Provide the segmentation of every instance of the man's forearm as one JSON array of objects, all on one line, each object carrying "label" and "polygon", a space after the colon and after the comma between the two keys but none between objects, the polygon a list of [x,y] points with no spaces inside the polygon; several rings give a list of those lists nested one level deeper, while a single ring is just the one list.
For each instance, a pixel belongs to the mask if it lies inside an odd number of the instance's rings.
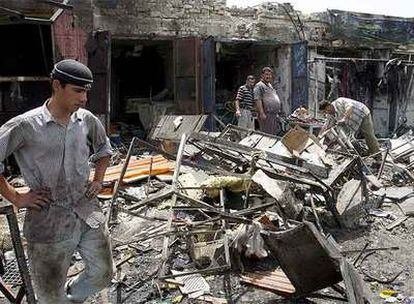
[{"label": "man's forearm", "polygon": [[11,185],[9,183],[3,175],[0,175],[0,194],[6,199],[12,203],[15,204],[17,203],[19,195],[15,188]]},{"label": "man's forearm", "polygon": [[235,105],[236,111],[240,111],[240,103],[238,99],[235,100]]},{"label": "man's forearm", "polygon": [[110,160],[110,156],[106,156],[101,158],[96,161],[95,171],[93,180],[96,181],[102,182],[107,168],[109,165]]}]

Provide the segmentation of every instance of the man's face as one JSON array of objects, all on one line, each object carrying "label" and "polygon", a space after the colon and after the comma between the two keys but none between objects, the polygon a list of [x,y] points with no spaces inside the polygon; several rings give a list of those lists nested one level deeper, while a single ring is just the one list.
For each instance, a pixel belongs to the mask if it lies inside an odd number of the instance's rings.
[{"label": "man's face", "polygon": [[253,87],[255,83],[255,79],[254,77],[250,77],[248,78],[246,83],[248,87]]},{"label": "man's face", "polygon": [[273,77],[273,73],[270,71],[264,71],[266,72],[262,73],[262,78],[266,83],[270,83],[272,81]]},{"label": "man's face", "polygon": [[59,81],[55,80],[58,83],[54,86],[56,98],[60,101],[60,105],[67,111],[72,113],[76,111],[80,108],[86,107],[87,97],[87,93],[88,89],[84,88],[84,87],[71,84],[67,84],[64,86],[61,85]]}]

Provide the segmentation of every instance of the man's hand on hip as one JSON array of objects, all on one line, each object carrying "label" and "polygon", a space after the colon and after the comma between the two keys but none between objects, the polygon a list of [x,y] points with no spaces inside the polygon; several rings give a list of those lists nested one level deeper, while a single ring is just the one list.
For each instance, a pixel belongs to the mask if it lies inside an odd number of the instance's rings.
[{"label": "man's hand on hip", "polygon": [[43,208],[47,208],[52,201],[51,197],[50,190],[46,189],[40,189],[38,190],[30,190],[29,192],[21,194],[18,194],[16,203],[14,204],[19,208],[31,208],[39,211]]},{"label": "man's hand on hip", "polygon": [[87,189],[85,194],[86,198],[90,199],[94,198],[98,195],[102,188],[102,186],[101,182],[97,181],[93,181],[88,184]]}]

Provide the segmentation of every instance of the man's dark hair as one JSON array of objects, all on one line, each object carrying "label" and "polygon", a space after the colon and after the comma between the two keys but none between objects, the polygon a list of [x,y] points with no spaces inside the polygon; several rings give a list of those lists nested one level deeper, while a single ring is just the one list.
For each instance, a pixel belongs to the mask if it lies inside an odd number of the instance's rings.
[{"label": "man's dark hair", "polygon": [[50,82],[52,85],[53,80],[55,80],[59,81],[59,82],[62,87],[65,87],[68,83],[68,82],[63,80],[54,78],[50,78]]},{"label": "man's dark hair", "polygon": [[273,69],[269,67],[266,67],[262,68],[261,74],[262,73],[263,74],[268,71],[269,72],[273,73]]},{"label": "man's dark hair", "polygon": [[53,82],[53,80],[55,80],[59,81],[62,88],[66,88],[64,87],[69,83],[63,80],[57,79],[51,77],[50,80],[50,84],[52,92],[53,93],[54,93]]},{"label": "man's dark hair", "polygon": [[319,110],[321,111],[323,111],[330,105],[332,104],[328,101],[322,101],[319,105]]}]

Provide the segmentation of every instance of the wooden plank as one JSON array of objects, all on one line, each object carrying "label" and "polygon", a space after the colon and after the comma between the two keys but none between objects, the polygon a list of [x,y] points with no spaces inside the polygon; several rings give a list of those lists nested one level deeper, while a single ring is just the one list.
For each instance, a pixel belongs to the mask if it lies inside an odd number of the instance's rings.
[{"label": "wooden plank", "polygon": [[247,283],[267,289],[285,294],[293,294],[296,292],[295,288],[282,270],[274,270],[270,271],[264,271],[248,273],[241,274],[241,281]]},{"label": "wooden plank", "polygon": [[367,287],[362,280],[361,276],[357,273],[354,267],[347,262],[345,258],[343,258],[340,263],[340,267],[343,279],[346,288],[348,303],[355,304],[373,304],[371,291]]},{"label": "wooden plank", "polygon": [[386,226],[386,230],[391,230],[396,227],[403,223],[405,221],[410,217],[405,215],[401,217],[396,219],[395,221],[390,224]]},{"label": "wooden plank", "polygon": [[[188,138],[185,133],[182,136],[177,154],[175,170],[174,171],[172,183],[172,189],[175,191],[178,187],[178,179],[180,171],[181,163],[183,157],[185,145]],[[170,236],[166,235],[164,238],[163,243],[162,258],[161,262],[162,262],[161,266],[159,270],[159,275],[163,276],[166,271],[166,266],[170,252],[169,253]],[[169,211],[169,217],[167,225],[167,231],[171,230],[173,222],[174,215],[174,211],[173,207],[176,205],[177,199],[177,194],[173,193]]]},{"label": "wooden plank", "polygon": [[[151,157],[147,157],[149,158],[141,159],[131,158],[123,178],[123,183],[130,183],[141,180],[147,178],[150,171],[150,161]],[[162,155],[157,155],[152,157],[153,161],[151,172],[151,176],[155,176],[159,174],[166,174],[172,172],[174,169],[175,163],[166,159]],[[108,167],[104,177],[104,182],[108,183],[116,181],[119,177],[121,173],[123,164],[119,165]],[[92,169],[91,176],[93,176],[94,172]]]}]

